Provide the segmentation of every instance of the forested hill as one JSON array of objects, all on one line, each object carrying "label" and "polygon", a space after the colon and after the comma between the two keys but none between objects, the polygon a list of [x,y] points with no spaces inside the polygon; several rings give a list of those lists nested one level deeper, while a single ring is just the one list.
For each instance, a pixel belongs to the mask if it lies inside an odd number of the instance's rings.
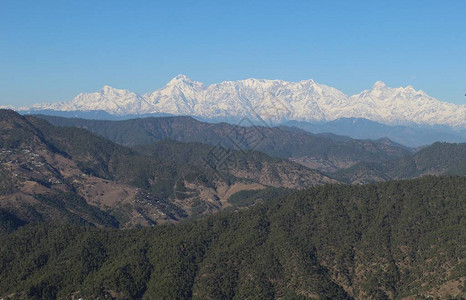
[{"label": "forested hill", "polygon": [[384,180],[414,178],[427,175],[455,175],[466,176],[466,143],[458,144],[454,144],[437,142],[430,146],[423,149],[412,155],[406,156],[401,158],[383,162],[361,163],[355,165],[347,169],[341,170],[333,174],[336,178],[348,183],[365,183]]},{"label": "forested hill", "polygon": [[186,143],[164,140],[135,150],[117,144],[82,128],[53,126],[43,119],[22,116],[10,110],[0,110],[0,216],[0,233],[11,230],[30,222],[43,222],[68,223],[121,228],[152,225],[169,222],[176,222],[189,216],[197,216],[237,206],[229,201],[231,196],[239,192],[260,190],[267,194],[270,188],[302,188],[336,181],[316,171],[284,159],[274,158],[259,152],[245,152],[195,143]]},{"label": "forested hill", "polygon": [[120,231],[73,227],[26,226],[9,235],[0,238],[0,296],[10,295],[21,298],[42,299],[76,297],[92,298],[110,296],[122,299],[273,299],[399,299],[409,296],[431,297],[445,299],[449,297],[465,297],[466,214],[466,177],[425,177],[420,179],[359,186],[330,185],[312,188],[240,211],[219,213],[205,218],[175,225]]},{"label": "forested hill", "polygon": [[[328,134],[312,134],[293,127],[242,127],[224,123],[214,124],[201,122],[189,117],[168,117],[135,119],[122,121],[111,121],[76,119],[46,116],[37,116],[46,119],[58,126],[74,126],[86,128],[121,144],[132,145],[137,144],[141,145],[168,137],[178,141],[202,142],[208,144],[219,143],[226,147],[246,149],[252,145],[255,149],[277,157],[288,158],[298,163],[313,169],[317,169],[326,174],[348,183],[366,183],[396,179],[405,179],[414,178],[426,175],[466,175],[466,144],[435,143],[416,152],[386,139],[382,139],[375,141],[351,139],[347,137]],[[236,137],[237,143],[232,142]]]},{"label": "forested hill", "polygon": [[128,146],[148,144],[159,140],[168,138],[183,142],[197,142],[214,145],[220,144],[227,148],[246,150],[254,149],[275,157],[290,158],[306,166],[325,172],[333,172],[339,169],[349,167],[359,162],[378,162],[398,158],[410,154],[412,150],[386,139],[374,141],[368,140],[357,140],[346,137],[328,134],[313,134],[297,128],[283,127],[254,126],[246,119],[236,125],[224,123],[211,123],[201,122],[189,117],[173,117],[145,118],[120,121],[90,120],[37,115],[37,117],[42,118],[57,126],[72,126],[85,128],[117,143]]}]

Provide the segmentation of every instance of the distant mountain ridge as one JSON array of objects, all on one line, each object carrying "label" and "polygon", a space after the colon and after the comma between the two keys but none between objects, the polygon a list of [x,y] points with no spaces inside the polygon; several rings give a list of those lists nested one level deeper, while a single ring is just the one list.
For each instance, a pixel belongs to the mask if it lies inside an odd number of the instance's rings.
[{"label": "distant mountain ridge", "polygon": [[447,126],[441,125],[436,125],[432,126],[426,125],[414,125],[408,126],[396,125],[387,125],[362,118],[341,118],[336,120],[327,122],[287,121],[284,125],[297,127],[313,133],[330,133],[348,136],[355,139],[371,139],[375,140],[383,137],[388,138],[393,141],[409,147],[418,147],[432,144],[436,142],[462,143],[466,142],[466,130],[456,130]]},{"label": "distant mountain ridge", "polygon": [[104,137],[122,145],[130,146],[148,144],[167,138],[182,142],[195,142],[213,145],[220,145],[227,148],[245,151],[255,150],[263,152],[271,156],[290,159],[313,169],[317,169],[323,172],[332,172],[343,167],[349,167],[359,162],[379,162],[401,157],[410,154],[412,150],[408,148],[385,139],[376,141],[366,140],[355,140],[347,137],[328,134],[313,134],[298,128],[290,127],[241,126],[224,123],[207,123],[196,120],[191,117],[167,117],[134,119],[117,121],[76,119],[41,115],[36,116],[42,118],[57,126],[73,126],[85,128]]},{"label": "distant mountain ridge", "polygon": [[[185,143],[200,143],[220,146],[243,151],[257,150],[272,156],[291,160],[312,169],[316,169],[346,183],[364,183],[398,179],[408,179],[428,175],[466,175],[466,143],[455,144],[437,142],[429,146],[415,149],[403,146],[386,138],[374,140],[360,140],[328,133],[314,134],[295,127],[266,127],[254,126],[244,127],[223,123],[207,123],[196,120],[191,117],[155,117],[115,121],[103,120],[92,120],[39,115],[35,117],[44,118],[54,125],[66,127],[73,126],[85,128],[117,143],[128,146],[149,144],[166,139],[170,139]],[[348,120],[345,123],[350,125],[359,120]],[[183,144],[185,148],[189,144]]]},{"label": "distant mountain ridge", "polygon": [[457,105],[441,101],[429,96],[425,92],[416,90],[411,86],[391,88],[379,81],[370,89],[353,96],[349,96],[335,88],[308,80],[293,82],[278,80],[250,79],[235,81],[229,81],[208,85],[192,80],[184,75],[178,75],[161,89],[142,95],[126,90],[104,86],[100,91],[92,93],[81,93],[71,101],[48,104],[37,104],[29,107],[17,108],[21,111],[39,111],[43,110],[64,111],[103,111],[115,115],[138,115],[160,113],[176,115],[188,115],[207,119],[222,120],[240,119],[246,117],[253,120],[276,124],[288,121],[332,121],[341,118],[363,118],[385,124],[398,125],[422,124],[429,125],[445,125],[458,128],[466,128],[466,105]]},{"label": "distant mountain ridge", "polygon": [[429,175],[449,175],[466,176],[466,143],[454,144],[437,142],[430,146],[423,149],[412,155],[393,160],[382,162],[364,163],[359,163],[349,168],[337,172],[332,175],[343,182],[352,183],[366,183],[389,180],[414,178]]}]

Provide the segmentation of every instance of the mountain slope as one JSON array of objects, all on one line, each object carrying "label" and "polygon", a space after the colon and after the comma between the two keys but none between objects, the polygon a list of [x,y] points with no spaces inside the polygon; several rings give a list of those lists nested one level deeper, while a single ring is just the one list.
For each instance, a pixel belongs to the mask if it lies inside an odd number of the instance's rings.
[{"label": "mountain slope", "polygon": [[437,142],[428,147],[424,148],[412,155],[403,157],[399,159],[382,162],[364,163],[357,164],[347,169],[336,172],[334,176],[342,181],[350,183],[362,183],[395,179],[403,179],[414,178],[427,175],[455,175],[466,176],[466,143],[460,144],[453,144]]},{"label": "mountain slope", "polygon": [[361,118],[342,118],[328,122],[314,122],[316,123],[292,121],[284,123],[284,125],[297,127],[313,133],[331,133],[348,136],[355,139],[372,139],[374,140],[385,137],[400,144],[410,147],[417,147],[429,145],[435,142],[440,141],[452,143],[459,143],[466,142],[466,131],[457,130],[444,126],[397,126],[387,125]]},{"label": "mountain slope", "polygon": [[[1,210],[23,222],[42,222],[87,224],[98,226],[122,227],[153,224],[159,221],[177,220],[185,215],[183,211],[160,197],[149,194],[137,180],[139,174],[156,169],[151,160],[136,154],[131,151],[81,129],[75,128],[66,129],[54,127],[43,120],[31,118],[27,119],[11,111],[0,111],[0,173],[2,174],[0,200]],[[141,198],[145,199],[145,203],[139,203]],[[145,218],[150,214],[152,218]]]},{"label": "mountain slope", "polygon": [[134,147],[136,151],[150,157],[163,157],[163,161],[175,164],[179,167],[186,165],[192,165],[207,173],[208,172],[206,164],[210,162],[210,166],[219,168],[217,172],[224,172],[222,175],[239,179],[245,179],[268,186],[298,189],[315,185],[335,182],[335,181],[316,171],[307,168],[291,161],[271,157],[261,152],[253,151],[246,154],[239,151],[233,151],[226,149],[221,149],[222,153],[228,153],[231,151],[231,157],[227,158],[232,162],[223,171],[220,166],[214,166],[216,155],[213,151],[218,149],[206,144],[194,143],[184,143],[168,140],[164,140],[157,143]]},{"label": "mountain slope", "polygon": [[362,186],[327,186],[314,188],[233,213],[222,213],[199,220],[176,225],[134,230],[120,231],[70,227],[27,226],[8,236],[0,237],[0,294],[28,298],[68,298],[72,296],[87,298],[164,299],[271,299],[403,299],[464,297],[466,277],[464,266],[465,248],[465,207],[466,177],[439,178],[427,177],[421,179]]},{"label": "mountain slope", "polygon": [[86,120],[38,115],[57,126],[76,126],[85,128],[120,144],[131,146],[150,143],[167,138],[183,142],[197,142],[214,145],[247,152],[254,150],[260,151],[272,156],[290,159],[313,169],[317,169],[324,172],[333,172],[339,169],[349,167],[359,162],[370,162],[383,161],[408,155],[411,150],[407,148],[385,140],[376,141],[364,140],[354,140],[349,138],[332,135],[315,135],[296,128],[252,126],[249,122],[240,123],[240,126],[223,123],[216,124],[201,122],[189,117],[169,117],[136,119],[120,121]]},{"label": "mountain slope", "polygon": [[[167,222],[175,222],[188,216],[214,212],[232,206],[228,201],[229,197],[238,191],[274,188],[302,188],[335,181],[320,173],[289,161],[270,157],[264,154],[255,152],[247,153],[199,144],[187,144],[171,141],[163,141],[133,150],[114,143],[80,128],[65,128],[53,126],[44,120],[31,117],[25,118],[14,112],[0,110],[0,206],[3,212],[25,222],[40,222],[45,221],[69,223],[90,224],[96,226],[128,227],[152,225]],[[229,153],[222,161],[218,161],[218,153]],[[178,154],[168,159],[170,153]]]},{"label": "mountain slope", "polygon": [[432,125],[439,124],[466,129],[466,106],[443,102],[429,96],[422,91],[417,91],[412,87],[389,88],[383,82],[376,82],[372,88],[351,97],[334,88],[308,80],[297,82],[288,82],[281,80],[250,79],[235,81],[226,81],[215,84],[207,85],[194,81],[183,75],[173,78],[164,88],[142,95],[125,90],[116,89],[106,86],[96,93],[82,93],[69,102],[49,104],[38,104],[28,108],[19,108],[28,111],[53,110],[60,111],[91,111],[102,110],[116,115],[135,114],[166,113],[176,115],[187,115],[222,121],[240,120],[246,117],[256,122],[279,123],[292,120],[299,121],[330,121],[342,118],[363,118],[387,124],[425,124]]}]

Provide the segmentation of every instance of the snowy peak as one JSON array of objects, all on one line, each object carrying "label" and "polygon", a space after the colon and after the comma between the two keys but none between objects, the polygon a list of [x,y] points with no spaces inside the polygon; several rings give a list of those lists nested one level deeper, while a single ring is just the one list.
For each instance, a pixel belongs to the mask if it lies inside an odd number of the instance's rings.
[{"label": "snowy peak", "polygon": [[78,103],[82,101],[90,102],[107,101],[118,101],[138,98],[142,97],[135,93],[128,90],[122,89],[117,89],[106,85],[100,89],[100,91],[93,93],[82,93],[75,97],[72,101]]},{"label": "snowy peak", "polygon": [[174,87],[186,86],[193,87],[198,87],[203,86],[203,84],[199,82],[194,81],[185,75],[181,74],[179,74],[172,79],[166,84],[165,88]]},{"label": "snowy peak", "polygon": [[382,81],[379,81],[375,82],[372,89],[375,90],[380,90],[386,88],[386,84]]},{"label": "snowy peak", "polygon": [[405,87],[393,88],[389,87],[382,81],[378,81],[376,82],[375,82],[371,90],[372,91],[388,90],[391,91],[402,92],[416,94],[425,94],[422,90],[416,91],[412,85],[408,85]]},{"label": "snowy peak", "polygon": [[181,74],[173,78],[162,88],[143,95],[126,90],[105,86],[98,92],[78,94],[72,101],[61,103],[34,105],[34,110],[47,109],[66,111],[85,111],[102,110],[116,115],[163,113],[178,115],[187,115],[218,120],[240,120],[245,117],[251,118],[257,121],[265,120],[274,123],[278,123],[292,120],[299,121],[330,121],[342,118],[362,118],[386,124],[408,125],[412,124],[445,125],[466,128],[466,105],[457,105],[440,101],[411,86],[395,88],[388,87],[384,82],[378,81],[369,89],[350,97],[337,89],[326,85],[317,83],[311,79],[294,82],[253,78],[236,81],[229,81],[208,85],[195,81]]},{"label": "snowy peak", "polygon": [[167,86],[180,84],[181,83],[186,83],[188,84],[193,82],[190,78],[185,75],[181,74],[180,74],[176,76],[167,83]]},{"label": "snowy peak", "polygon": [[114,88],[110,86],[106,85],[102,87],[100,91],[102,93],[109,93],[114,90]]},{"label": "snowy peak", "polygon": [[100,91],[99,91],[101,95],[109,97],[114,96],[121,96],[130,94],[135,95],[137,94],[129,91],[130,90],[121,89],[117,89],[107,85],[106,85],[102,87]]},{"label": "snowy peak", "polygon": [[[117,89],[107,85],[104,85],[99,91],[92,93],[81,93],[72,100],[64,103],[57,103],[49,105],[44,109],[51,109],[63,111],[89,111],[102,110],[114,114],[139,114],[140,111],[151,108],[150,106],[144,98],[136,93],[122,89]],[[33,108],[38,109],[37,105]]]},{"label": "snowy peak", "polygon": [[405,125],[413,124],[430,125],[445,125],[466,128],[466,105],[456,105],[451,103],[443,102],[429,96],[421,90],[415,90],[413,86],[399,87],[400,88],[381,87],[381,84],[377,84],[370,90],[366,90],[358,94],[351,97],[351,99],[358,107],[360,112],[364,111],[370,115],[361,117],[386,124]]},{"label": "snowy peak", "polygon": [[359,94],[352,96],[351,98],[368,98],[381,100],[383,99],[387,99],[392,102],[394,99],[401,100],[403,99],[407,101],[414,100],[423,97],[433,99],[426,94],[421,90],[415,90],[413,86],[409,85],[405,87],[394,88],[388,87],[385,83],[381,81],[377,81],[370,90],[365,90]]}]

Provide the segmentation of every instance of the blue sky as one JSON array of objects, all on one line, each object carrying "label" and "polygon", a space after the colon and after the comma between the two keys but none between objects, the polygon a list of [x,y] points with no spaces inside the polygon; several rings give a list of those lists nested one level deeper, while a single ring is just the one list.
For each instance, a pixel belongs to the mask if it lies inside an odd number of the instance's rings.
[{"label": "blue sky", "polygon": [[180,73],[206,83],[243,79],[252,77],[296,81],[311,78],[318,82],[335,87],[350,95],[371,87],[375,81],[381,80],[394,87],[412,85],[439,99],[466,105],[466,1],[164,1],[32,1],[2,0],[0,6],[0,105],[24,105],[37,102],[49,102],[71,99],[80,92],[93,92],[107,85],[143,93],[160,88],[173,77]]}]

